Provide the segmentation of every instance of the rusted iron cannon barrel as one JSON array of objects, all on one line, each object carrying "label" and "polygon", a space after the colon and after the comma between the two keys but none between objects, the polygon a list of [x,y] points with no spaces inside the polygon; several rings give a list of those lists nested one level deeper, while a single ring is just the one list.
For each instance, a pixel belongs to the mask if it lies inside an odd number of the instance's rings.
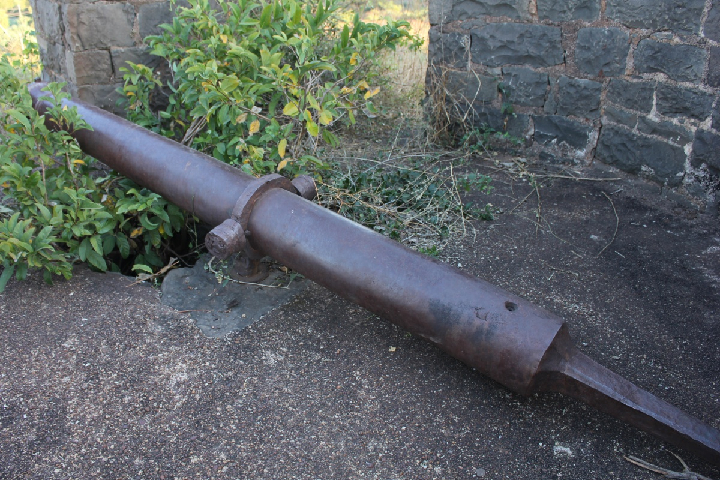
[{"label": "rusted iron cannon barrel", "polygon": [[[161,195],[171,202],[212,225],[217,225],[229,217],[239,196],[254,179],[240,170],[218,161],[208,162],[208,156],[126,121],[118,123],[119,117],[98,108],[79,102],[72,101],[66,104],[77,107],[79,114],[94,130],[79,130],[73,133],[83,151],[138,183]],[[43,83],[35,83],[29,87],[34,107],[43,114],[50,105],[47,101],[37,103],[40,97],[50,94],[42,91]]]},{"label": "rusted iron cannon barrel", "polygon": [[[212,225],[225,225],[231,216],[242,224],[241,233],[251,249],[270,256],[342,296],[432,342],[460,360],[516,392],[527,395],[541,390],[566,393],[720,466],[720,432],[663,401],[589,359],[572,346],[565,323],[560,318],[508,292],[409,249],[298,196],[275,177],[263,183],[196,151],[185,148],[92,106],[70,101],[68,106],[75,106],[94,131],[79,131],[76,135],[83,149],[116,170],[160,194]],[[49,105],[39,101],[42,85],[36,84],[30,88],[37,109],[42,112]]]},{"label": "rusted iron cannon barrel", "polygon": [[255,204],[249,224],[253,246],[329,289],[365,308],[436,344],[457,358],[515,391],[525,394],[532,393],[535,374],[547,350],[564,327],[562,319],[522,299],[484,281],[468,275],[449,265],[421,255],[386,237],[309,202],[302,202],[289,192],[271,189]]}]

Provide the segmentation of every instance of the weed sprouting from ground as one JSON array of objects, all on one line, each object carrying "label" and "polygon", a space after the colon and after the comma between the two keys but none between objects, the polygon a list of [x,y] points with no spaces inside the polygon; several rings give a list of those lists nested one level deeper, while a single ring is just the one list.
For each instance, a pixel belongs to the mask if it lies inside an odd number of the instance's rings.
[{"label": "weed sprouting from ground", "polygon": [[366,161],[336,164],[328,177],[320,184],[318,203],[342,215],[412,247],[436,254],[451,238],[465,235],[472,226],[467,221],[473,219],[492,219],[493,212],[490,205],[478,206],[463,203],[462,194],[471,190],[488,193],[491,189],[489,177],[472,172],[458,175],[456,170],[462,162],[457,159],[446,160],[429,156],[414,160],[403,159],[398,163],[390,161]]}]

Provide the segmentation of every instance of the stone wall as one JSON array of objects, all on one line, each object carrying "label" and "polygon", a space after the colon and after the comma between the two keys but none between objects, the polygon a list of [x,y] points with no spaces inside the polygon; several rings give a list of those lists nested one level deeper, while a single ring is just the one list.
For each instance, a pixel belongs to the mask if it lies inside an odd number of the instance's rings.
[{"label": "stone wall", "polygon": [[43,81],[67,81],[69,92],[77,98],[109,110],[116,110],[117,88],[122,85],[122,67],[126,67],[126,61],[145,64],[157,68],[160,58],[149,55],[142,39],[148,35],[160,33],[159,24],[173,22],[168,0],[95,1],[91,0],[31,0],[41,57],[44,65],[42,76]]},{"label": "stone wall", "polygon": [[485,125],[526,139],[526,145],[544,161],[587,164],[596,160],[702,197],[717,189],[720,170],[720,0],[430,0],[429,93],[443,92],[443,104],[460,120],[477,127]]}]

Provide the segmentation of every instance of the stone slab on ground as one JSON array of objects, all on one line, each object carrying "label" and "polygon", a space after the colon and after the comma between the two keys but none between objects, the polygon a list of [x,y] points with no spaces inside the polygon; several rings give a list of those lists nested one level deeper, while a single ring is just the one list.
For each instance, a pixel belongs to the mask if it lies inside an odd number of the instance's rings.
[{"label": "stone slab on ground", "polygon": [[[0,298],[0,473],[2,479],[195,478],[234,479],[547,479],[554,478],[655,480],[659,476],[628,463],[622,456],[631,454],[673,470],[683,469],[671,452],[680,454],[694,471],[718,479],[719,469],[565,396],[548,394],[525,397],[514,394],[416,337],[311,283],[301,295],[243,330],[217,338],[206,338],[187,314],[162,305],[159,291],[115,274],[100,275],[79,266],[73,279],[46,286],[37,273],[24,282],[12,281]],[[527,180],[492,163],[475,161],[467,167],[494,176],[492,195],[471,195],[476,202],[491,202],[505,212],[492,221],[473,224],[477,232],[449,245],[441,258],[565,317],[575,342],[586,355],[713,426],[720,428],[720,227],[715,213],[704,213],[657,186],[611,171],[594,169],[538,172],[539,196]],[[578,181],[543,175],[622,178],[610,181]]]},{"label": "stone slab on ground", "polygon": [[193,268],[183,268],[171,270],[162,283],[162,303],[179,311],[187,311],[203,333],[209,337],[221,337],[229,333],[241,330],[259,320],[270,311],[286,303],[306,288],[307,281],[290,276],[277,270],[271,272],[267,279],[261,282],[264,286],[253,284],[239,284],[230,280],[223,286],[217,279],[214,274],[206,269],[207,257],[203,257]]}]

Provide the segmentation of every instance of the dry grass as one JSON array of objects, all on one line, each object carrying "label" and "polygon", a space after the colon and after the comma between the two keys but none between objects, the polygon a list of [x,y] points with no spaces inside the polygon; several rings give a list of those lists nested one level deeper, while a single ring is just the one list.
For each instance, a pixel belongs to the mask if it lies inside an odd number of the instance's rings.
[{"label": "dry grass", "polygon": [[404,20],[410,23],[412,33],[417,35],[424,40],[424,44],[418,51],[405,47],[401,47],[394,51],[385,53],[380,61],[381,73],[387,80],[378,99],[387,110],[392,111],[407,117],[419,119],[423,116],[421,103],[425,96],[424,85],[428,56],[427,49],[429,25],[427,13],[427,3],[416,0],[377,1],[373,8],[364,7],[363,21],[382,23],[387,19],[396,20]]},{"label": "dry grass", "polygon": [[[21,55],[26,45],[26,37],[34,31],[33,21],[31,16],[22,15],[18,16],[16,12],[31,12],[30,5],[28,0],[0,0],[0,55],[8,53],[15,55]],[[9,11],[14,11],[14,14],[9,14]]]}]

